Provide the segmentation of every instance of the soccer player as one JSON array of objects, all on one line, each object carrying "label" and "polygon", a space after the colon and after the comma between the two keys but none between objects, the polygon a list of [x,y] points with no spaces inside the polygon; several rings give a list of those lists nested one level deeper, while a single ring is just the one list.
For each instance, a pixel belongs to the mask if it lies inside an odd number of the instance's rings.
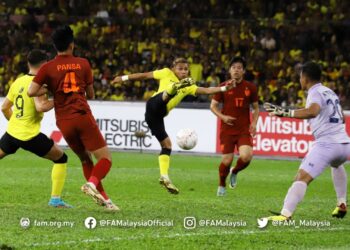
[{"label": "soccer player", "polygon": [[[222,160],[219,167],[219,186],[217,192],[217,196],[224,196],[226,192],[226,178],[229,174],[231,165],[234,157],[234,151],[237,146],[239,157],[234,168],[232,168],[230,178],[230,187],[235,188],[237,184],[237,174],[248,166],[252,160],[253,150],[253,146],[252,137],[254,137],[256,132],[256,125],[258,120],[259,112],[257,89],[254,84],[244,80],[244,76],[246,63],[243,57],[233,57],[229,66],[229,72],[231,79],[235,79],[236,87],[233,89],[224,93],[217,93],[212,99],[210,109],[221,120],[220,143],[222,154]],[[251,104],[253,108],[252,117],[252,121],[250,121],[250,108]],[[222,103],[222,110],[219,109],[219,103]],[[225,85],[225,82],[220,85]]]},{"label": "soccer player", "polygon": [[171,182],[168,171],[170,164],[170,158],[172,147],[171,141],[165,129],[164,118],[174,108],[178,105],[185,96],[190,95],[197,96],[195,95],[203,94],[208,95],[226,91],[234,86],[234,81],[227,82],[226,86],[205,88],[196,86],[194,82],[189,76],[189,64],[187,60],[183,58],[176,58],[173,62],[171,67],[144,73],[137,73],[115,77],[112,83],[117,84],[129,80],[136,80],[155,79],[159,81],[159,87],[157,92],[146,102],[146,108],[145,119],[153,135],[156,137],[160,144],[161,150],[159,157],[158,156],[160,171],[160,184],[164,186],[171,194],[178,194],[179,192],[178,188]]},{"label": "soccer player", "polygon": [[5,118],[9,121],[7,130],[0,140],[0,159],[10,154],[14,154],[20,147],[41,157],[49,159],[54,162],[52,170],[52,185],[51,198],[48,205],[52,207],[72,208],[71,207],[60,198],[66,177],[67,160],[68,156],[55,143],[40,131],[40,124],[43,117],[43,112],[49,111],[53,108],[53,104],[52,100],[48,100],[46,96],[31,98],[27,95],[28,88],[32,80],[37,73],[41,65],[47,61],[47,56],[42,50],[33,50],[28,53],[27,60],[29,69],[29,73],[16,79],[16,80],[11,86],[1,108]]},{"label": "soccer player", "polygon": [[[52,36],[53,43],[57,51],[57,56],[42,66],[30,85],[28,92],[28,96],[34,96],[41,95],[45,90],[41,87],[46,84],[48,90],[54,95],[54,105],[57,125],[71,149],[74,151],[81,161],[83,169],[84,175],[87,181],[81,188],[84,193],[90,196],[100,205],[111,211],[118,211],[119,209],[109,198],[104,190],[101,180],[106,176],[110,169],[112,164],[111,154],[108,149],[105,141],[97,125],[87,102],[87,98],[91,99],[94,98],[93,82],[92,71],[88,61],[86,59],[73,56],[74,42],[73,31],[68,25],[58,27],[53,33]],[[97,158],[97,163],[94,167],[90,152]]]},{"label": "soccer player", "polygon": [[316,63],[312,62],[308,62],[301,66],[300,81],[302,89],[308,92],[306,104],[306,108],[294,110],[287,109],[268,103],[264,104],[265,109],[272,115],[283,117],[290,117],[300,119],[308,119],[308,121],[315,139],[314,145],[303,160],[301,164],[294,182],[289,189],[285,198],[283,208],[280,215],[272,216],[268,217],[269,220],[278,221],[282,221],[290,219],[299,203],[303,200],[308,185],[324,171],[329,165],[331,166],[333,182],[337,197],[337,205],[332,214],[333,217],[342,218],[346,215],[347,209],[346,203],[347,197],[347,176],[344,167],[344,163],[350,155],[350,139],[345,130],[344,115],[337,96],[333,91],[320,83],[321,75],[321,67]]}]

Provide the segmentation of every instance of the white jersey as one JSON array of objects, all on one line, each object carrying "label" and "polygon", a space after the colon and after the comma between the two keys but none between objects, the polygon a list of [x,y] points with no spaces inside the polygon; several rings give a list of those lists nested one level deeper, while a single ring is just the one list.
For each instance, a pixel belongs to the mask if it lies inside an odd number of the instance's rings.
[{"label": "white jersey", "polygon": [[340,105],[338,96],[330,89],[324,86],[320,83],[314,85],[308,90],[308,94],[306,102],[306,109],[313,103],[317,103],[321,109],[319,114],[314,118],[308,120],[312,132],[315,138],[316,142],[339,143],[350,143],[350,139],[346,132],[342,110]]}]

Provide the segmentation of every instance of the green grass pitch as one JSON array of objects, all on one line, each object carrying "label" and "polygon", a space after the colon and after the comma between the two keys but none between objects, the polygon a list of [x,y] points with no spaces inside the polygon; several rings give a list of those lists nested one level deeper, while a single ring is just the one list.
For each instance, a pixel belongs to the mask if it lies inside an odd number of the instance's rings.
[{"label": "green grass pitch", "polygon": [[[78,159],[71,151],[67,150],[69,157],[68,175],[63,193],[63,199],[73,205],[74,209],[54,209],[47,206],[50,193],[50,177],[52,164],[29,153],[21,151],[0,161],[1,170],[0,181],[1,185],[0,208],[0,249],[8,247],[18,249],[201,249],[350,249],[350,215],[341,220],[330,217],[336,201],[329,169],[310,185],[304,200],[298,207],[294,217],[296,225],[274,226],[270,224],[264,229],[258,229],[257,218],[269,216],[269,209],[279,211],[283,203],[284,197],[294,177],[299,165],[299,161],[286,161],[255,159],[247,169],[239,175],[237,189],[228,191],[226,197],[220,198],[216,196],[218,178],[217,167],[220,161],[219,157],[180,155],[172,155],[170,172],[173,182],[180,188],[180,194],[176,196],[168,193],[158,183],[159,172],[157,154],[117,152],[113,152],[113,167],[104,182],[105,188],[115,203],[123,210],[118,213],[108,213],[81,192],[80,188],[84,181],[82,171]],[[174,222],[172,227],[118,227],[114,226],[102,227],[98,224],[95,229],[87,229],[84,225],[84,220],[91,216],[98,220],[144,221],[153,220]],[[65,221],[74,222],[74,227],[40,227],[33,225],[34,221],[61,222]],[[200,220],[209,220],[209,225],[219,219],[224,223],[240,222],[247,225],[238,227],[228,226],[199,226]],[[183,224],[184,217],[195,217],[197,221],[197,229],[184,229]],[[322,227],[299,225],[300,220],[319,221],[331,224]],[[21,217],[30,218],[32,225],[26,230],[19,225]]]}]

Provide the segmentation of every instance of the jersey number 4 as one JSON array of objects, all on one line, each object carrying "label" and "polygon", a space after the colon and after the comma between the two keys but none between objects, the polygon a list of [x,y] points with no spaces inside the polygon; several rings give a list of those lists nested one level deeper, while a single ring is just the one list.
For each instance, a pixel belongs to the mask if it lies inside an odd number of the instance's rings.
[{"label": "jersey number 4", "polygon": [[64,93],[77,92],[79,91],[79,86],[77,86],[76,77],[75,72],[67,72],[65,75],[64,83],[63,85],[63,89]]}]

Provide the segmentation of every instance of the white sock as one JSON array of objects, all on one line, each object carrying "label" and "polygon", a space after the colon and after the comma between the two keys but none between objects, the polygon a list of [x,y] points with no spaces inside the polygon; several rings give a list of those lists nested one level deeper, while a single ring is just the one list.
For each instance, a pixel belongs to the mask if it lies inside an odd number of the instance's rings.
[{"label": "white sock", "polygon": [[96,188],[96,187],[94,183],[90,182],[88,182],[95,190]]},{"label": "white sock", "polygon": [[167,175],[162,175],[160,176],[166,179],[169,180],[169,176]]},{"label": "white sock", "polygon": [[284,201],[284,205],[282,210],[280,214],[287,217],[291,217],[295,210],[297,205],[302,201],[306,192],[307,186],[306,182],[300,181],[295,181],[289,189]]},{"label": "white sock", "polygon": [[331,169],[332,173],[333,182],[337,197],[337,204],[338,206],[342,204],[343,202],[346,206],[347,188],[347,174],[345,170],[344,165],[343,164],[336,168],[332,167]]}]

